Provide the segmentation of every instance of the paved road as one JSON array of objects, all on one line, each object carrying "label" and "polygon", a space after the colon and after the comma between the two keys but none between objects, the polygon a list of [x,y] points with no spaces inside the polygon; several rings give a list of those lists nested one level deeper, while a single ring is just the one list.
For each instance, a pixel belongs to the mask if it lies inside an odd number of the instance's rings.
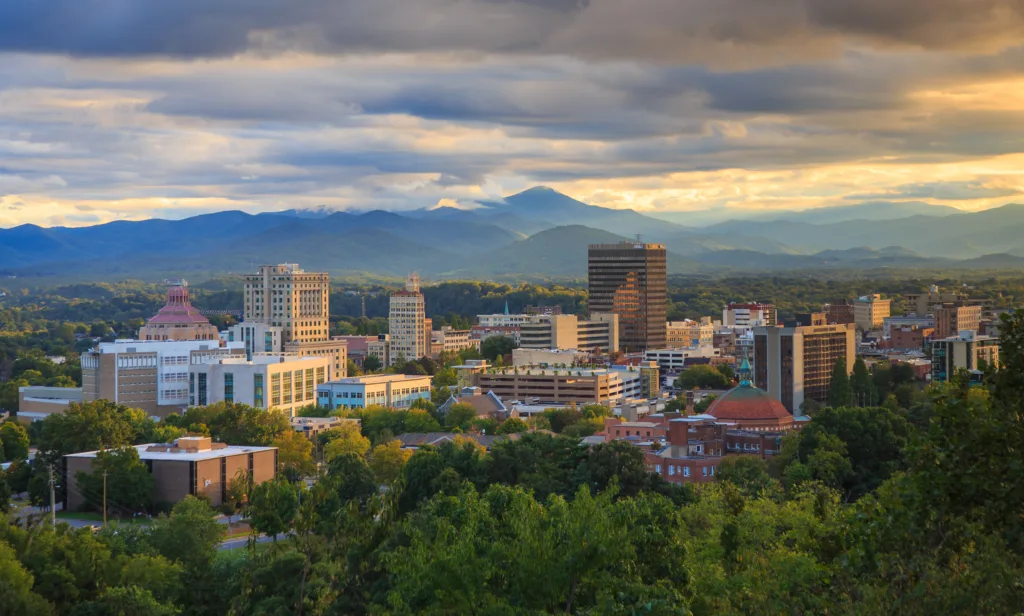
[{"label": "paved road", "polygon": [[[241,537],[222,542],[218,549],[222,551],[225,550],[231,550],[237,548],[243,548],[247,547],[249,539],[248,537]],[[256,538],[256,543],[266,543],[272,541],[273,537],[262,535]],[[287,538],[287,534],[282,533],[277,536],[279,541]]]}]

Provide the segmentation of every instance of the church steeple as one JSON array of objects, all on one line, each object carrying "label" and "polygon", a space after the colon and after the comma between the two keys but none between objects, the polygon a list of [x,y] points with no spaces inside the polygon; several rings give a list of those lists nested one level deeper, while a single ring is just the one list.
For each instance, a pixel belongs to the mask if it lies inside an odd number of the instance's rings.
[{"label": "church steeple", "polygon": [[506,300],[504,308],[504,313],[505,315],[509,315],[510,313],[509,309],[508,300]]}]

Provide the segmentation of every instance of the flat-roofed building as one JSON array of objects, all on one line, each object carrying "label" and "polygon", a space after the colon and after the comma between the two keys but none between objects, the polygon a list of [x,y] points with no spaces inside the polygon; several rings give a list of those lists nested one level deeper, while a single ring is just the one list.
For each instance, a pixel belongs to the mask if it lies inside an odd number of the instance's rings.
[{"label": "flat-roofed building", "polygon": [[614,313],[619,316],[619,346],[624,351],[637,352],[652,348],[664,348],[666,338],[667,264],[667,250],[663,244],[647,244],[639,242],[624,242],[616,244],[602,244],[590,245],[588,251],[589,314]]},{"label": "flat-roofed building", "polygon": [[381,374],[347,378],[322,384],[317,388],[318,404],[322,407],[333,410],[340,408],[362,408],[377,405],[401,409],[410,407],[415,400],[422,399],[429,400],[431,393],[431,377],[424,375]]},{"label": "flat-roofed building", "polygon": [[[277,447],[235,446],[211,442],[210,437],[182,437],[170,444],[153,443],[134,446],[154,479],[153,503],[176,503],[191,495],[207,499],[214,508],[226,502],[229,482],[236,477],[247,477],[255,486],[276,477]],[[78,488],[77,473],[91,473],[97,451],[67,454],[64,458],[63,484],[67,487],[63,504],[65,511],[79,510],[87,501]]]},{"label": "flat-roofed building", "polygon": [[240,342],[231,342],[221,346],[220,341],[150,341],[118,340],[110,343],[100,343],[94,350],[81,354],[82,378],[82,399],[86,402],[102,399],[143,410],[152,416],[163,416],[182,411],[189,406],[189,366],[212,360],[232,357],[245,359],[245,350]]},{"label": "flat-roofed building", "polygon": [[531,404],[540,403],[563,404],[609,404],[624,399],[634,399],[644,397],[644,380],[640,370],[635,368],[615,369],[589,369],[577,368],[562,370],[527,366],[523,367],[493,369],[475,376],[475,385],[483,391],[493,392],[502,399],[521,401]]},{"label": "flat-roofed building", "polygon": [[34,421],[44,419],[51,414],[65,412],[71,403],[81,403],[83,399],[83,391],[81,387],[22,386],[19,389],[19,398],[18,417],[30,419]]},{"label": "flat-roofed building", "polygon": [[681,321],[667,322],[666,326],[667,336],[667,347],[672,348],[713,346],[714,336],[714,326],[711,321],[710,317],[704,317],[699,321],[685,319]]},{"label": "flat-roofed building", "polygon": [[391,294],[389,310],[390,363],[420,359],[431,352],[431,328],[426,317],[424,298],[420,290],[420,281],[418,275],[412,274],[408,279],[404,290],[396,291]]},{"label": "flat-roofed building", "polygon": [[982,311],[981,306],[975,305],[971,306],[965,305],[946,304],[935,307],[933,313],[936,338],[946,338],[958,336],[961,331],[977,331],[980,326]]},{"label": "flat-roofed building", "polygon": [[327,417],[291,417],[291,425],[294,430],[302,434],[308,439],[315,443],[318,436],[325,431],[336,428],[348,423],[353,423],[358,425],[362,422],[357,418]]},{"label": "flat-roofed building", "polygon": [[756,302],[746,303],[729,303],[723,310],[722,326],[729,327],[774,326],[777,322],[777,311],[773,304]]},{"label": "flat-roofed building", "polygon": [[301,407],[317,403],[316,387],[326,382],[331,370],[331,358],[327,357],[288,355],[255,355],[251,361],[241,358],[214,358],[189,366],[189,401],[191,406],[203,406],[219,402],[244,404],[262,409],[277,409],[290,417]]},{"label": "flat-roofed building", "polygon": [[583,351],[614,352],[619,349],[619,316],[613,313],[600,313],[592,315],[589,320],[580,320],[574,315],[536,315],[519,327],[519,344],[521,348],[532,349],[551,349],[564,350],[577,349]]},{"label": "flat-roofed building", "polygon": [[790,413],[799,414],[804,401],[810,399],[822,404],[826,403],[833,373],[837,360],[842,357],[846,363],[847,371],[851,373],[856,355],[856,332],[851,325],[837,325],[789,327],[759,327],[753,329],[753,384],[781,402]]},{"label": "flat-roofed building", "polygon": [[442,353],[455,354],[467,349],[479,349],[480,342],[471,338],[471,330],[457,330],[449,326],[444,326],[439,330],[431,331],[431,357],[438,358]]},{"label": "flat-roofed building", "polygon": [[946,382],[959,370],[983,372],[986,367],[997,368],[1000,364],[999,354],[1000,350],[999,339],[980,335],[973,331],[965,330],[957,336],[932,340],[932,382]]},{"label": "flat-roofed building", "polygon": [[853,300],[854,310],[854,322],[857,328],[864,331],[868,331],[880,328],[884,325],[885,318],[890,317],[891,311],[891,300],[882,298],[880,294],[871,294],[859,297]]},{"label": "flat-roofed building", "polygon": [[921,328],[934,328],[935,324],[935,319],[931,316],[915,316],[891,316],[884,319],[883,324],[883,334],[885,338],[890,338],[894,329],[911,326]]}]

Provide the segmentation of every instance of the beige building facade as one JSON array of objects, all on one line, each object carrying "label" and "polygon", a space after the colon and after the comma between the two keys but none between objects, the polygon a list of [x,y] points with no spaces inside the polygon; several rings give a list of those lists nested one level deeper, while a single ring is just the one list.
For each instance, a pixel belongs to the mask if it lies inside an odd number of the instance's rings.
[{"label": "beige building facade", "polygon": [[445,326],[438,330],[431,332],[431,357],[436,358],[443,353],[455,354],[467,349],[479,349],[480,341],[471,338],[471,330],[456,330],[449,326]]},{"label": "beige building facade", "polygon": [[574,315],[535,315],[528,321],[519,326],[519,346],[525,349],[547,349],[614,352],[619,350],[619,315],[612,313],[594,313],[589,320],[580,320]]},{"label": "beige building facade", "polygon": [[284,355],[257,355],[251,361],[244,358],[215,359],[191,365],[189,369],[189,386],[190,406],[203,406],[219,402],[238,403],[262,409],[275,409],[293,418],[297,409],[316,403],[316,388],[326,382],[331,370],[331,359],[327,357]]},{"label": "beige building facade", "polygon": [[503,400],[532,403],[569,404],[611,404],[621,400],[642,398],[644,390],[643,377],[640,370],[603,370],[575,369],[561,370],[532,367],[494,369],[474,376],[474,385],[486,392],[492,392]]},{"label": "beige building facade", "polygon": [[666,326],[667,336],[667,344],[668,348],[685,347],[706,347],[713,346],[714,326],[710,317],[704,317],[699,321],[687,319],[681,321],[667,322]]},{"label": "beige building facade", "polygon": [[389,317],[389,363],[393,364],[400,360],[413,360],[428,356],[431,350],[431,330],[425,315],[425,301],[420,289],[419,277],[413,273],[408,279],[404,290],[393,292],[390,298]]},{"label": "beige building facade", "polygon": [[943,339],[937,339],[932,341],[932,382],[945,382],[951,379],[957,370],[982,371],[988,367],[997,368],[1000,364],[999,354],[1000,350],[999,339],[987,336],[979,335],[972,331],[965,330],[956,336]]},{"label": "beige building facade", "polygon": [[891,300],[882,298],[879,294],[872,294],[853,299],[854,313],[854,322],[856,327],[864,331],[868,331],[883,328],[885,319],[889,317],[891,312]]},{"label": "beige building facade", "polygon": [[254,333],[255,341],[250,344],[252,352],[266,342],[266,335],[274,336],[275,328],[279,328],[277,335],[281,346],[273,351],[294,354],[304,357],[326,357],[332,361],[331,379],[342,378],[347,375],[347,347],[344,341],[332,340],[330,336],[329,307],[330,280],[328,274],[304,272],[297,264],[262,265],[256,274],[246,275],[244,286],[244,322],[260,323],[268,327]]},{"label": "beige building facade", "polygon": [[933,311],[935,331],[933,335],[937,338],[946,338],[958,336],[963,331],[977,331],[980,326],[982,307],[977,305],[972,306],[951,304],[936,306]]}]

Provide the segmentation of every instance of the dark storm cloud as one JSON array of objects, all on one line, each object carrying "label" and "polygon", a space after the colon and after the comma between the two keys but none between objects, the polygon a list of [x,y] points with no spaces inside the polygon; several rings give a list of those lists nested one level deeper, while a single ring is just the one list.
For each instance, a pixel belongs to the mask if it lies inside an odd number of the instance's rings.
[{"label": "dark storm cloud", "polygon": [[249,49],[300,49],[327,52],[447,51],[541,53],[564,54],[593,59],[706,60],[753,51],[752,61],[765,60],[764,49],[829,50],[837,39],[847,37],[885,46],[915,46],[932,49],[980,48],[997,49],[1017,41],[1024,32],[1024,9],[1018,0],[428,0],[6,0],[0,4],[0,48],[13,51],[69,53],[75,55],[129,56],[154,54],[189,57],[230,55]]}]

